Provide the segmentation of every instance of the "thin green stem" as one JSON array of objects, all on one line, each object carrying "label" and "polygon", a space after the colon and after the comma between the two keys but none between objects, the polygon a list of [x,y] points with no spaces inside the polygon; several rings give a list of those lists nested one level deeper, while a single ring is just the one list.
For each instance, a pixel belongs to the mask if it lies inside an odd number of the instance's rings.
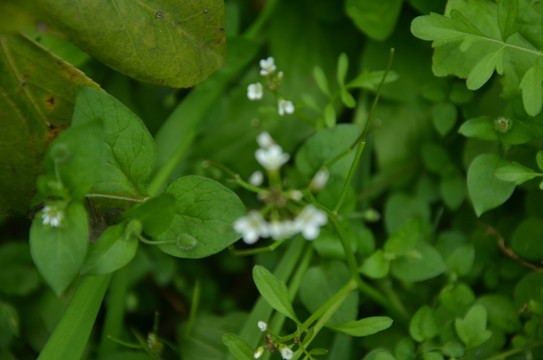
[{"label": "thin green stem", "polygon": [[268,252],[270,252],[274,250],[283,244],[287,239],[288,238],[285,238],[274,242],[270,245],[263,247],[247,249],[239,250],[234,248],[233,246],[229,247],[230,252],[234,255],[237,256],[247,256]]},{"label": "thin green stem", "polygon": [[392,65],[394,54],[394,49],[391,47],[389,61],[377,90],[364,130],[348,150],[351,150],[358,147],[355,158],[352,163],[346,180],[343,188],[333,212],[337,214],[339,211],[347,194],[348,190],[362,154],[365,148],[367,136],[368,136],[374,116],[378,101],[388,74]]},{"label": "thin green stem", "polygon": [[141,196],[136,195],[122,194],[114,194],[102,193],[94,192],[92,193],[88,193],[86,196],[89,198],[105,198],[109,199],[122,200],[136,202],[142,202],[149,198]]},{"label": "thin green stem", "polygon": [[250,191],[257,193],[262,191],[265,190],[259,187],[255,186],[254,186],[248,183],[241,178],[239,174],[237,174],[227,167],[222,164],[209,160],[207,160],[203,162],[202,166],[205,167],[209,166],[213,166],[221,170],[229,175],[237,184]]},{"label": "thin green stem", "polygon": [[[505,359],[508,357],[527,351],[527,348],[523,347],[524,348],[516,348],[508,350],[507,351],[496,354],[485,359],[486,360],[498,360]],[[543,342],[539,341],[531,344],[530,349],[541,347],[543,346]]]},{"label": "thin green stem", "polygon": [[201,290],[201,283],[198,279],[195,283],[193,293],[190,310],[189,316],[185,330],[185,337],[189,338],[188,337],[192,334],[200,300]]}]

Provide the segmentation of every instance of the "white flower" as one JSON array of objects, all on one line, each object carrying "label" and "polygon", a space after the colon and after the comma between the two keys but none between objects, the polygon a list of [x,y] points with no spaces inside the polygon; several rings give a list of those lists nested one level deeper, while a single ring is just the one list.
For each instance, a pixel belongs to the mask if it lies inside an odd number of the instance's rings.
[{"label": "white flower", "polygon": [[268,324],[266,322],[262,321],[258,321],[258,325],[257,323],[259,329],[261,330],[259,331],[265,332],[268,328]]},{"label": "white flower", "polygon": [[282,358],[286,360],[292,359],[293,355],[293,351],[287,346],[285,345],[281,345],[279,348]]},{"label": "white flower", "polygon": [[278,112],[280,116],[284,116],[286,114],[291,114],[294,112],[295,108],[292,102],[287,100],[281,99],[278,102]]},{"label": "white flower", "polygon": [[64,219],[64,212],[55,205],[47,205],[43,208],[43,212],[41,216],[43,225],[49,225],[53,227],[60,227]]},{"label": "white flower", "polygon": [[256,150],[255,155],[257,161],[266,169],[272,171],[276,171],[284,164],[289,160],[290,156],[288,153],[284,153],[279,145],[274,144],[266,148],[261,148]]},{"label": "white flower", "polygon": [[261,345],[254,353],[253,355],[254,359],[258,359],[263,355],[264,349]]},{"label": "white flower", "polygon": [[267,236],[267,226],[265,221],[261,214],[257,211],[250,211],[248,215],[237,219],[233,225],[235,231],[243,235],[243,241],[247,244],[253,244],[261,237]]},{"label": "white flower", "polygon": [[254,186],[260,186],[263,182],[264,179],[263,174],[261,171],[257,170],[258,171],[253,172],[250,177],[249,179],[249,183]]},{"label": "white flower", "polygon": [[303,195],[301,191],[299,190],[290,190],[288,193],[289,198],[296,201],[300,201],[303,197]]},{"label": "white flower", "polygon": [[268,225],[268,234],[275,240],[279,240],[290,237],[296,233],[297,231],[295,224],[291,220],[277,221],[272,221]]},{"label": "white flower", "polygon": [[269,57],[266,59],[262,59],[259,64],[261,69],[260,71],[260,75],[265,76],[267,76],[273,73],[276,69],[276,67],[274,63],[274,59],[273,57]]},{"label": "white flower", "polygon": [[329,172],[326,168],[322,168],[315,174],[310,183],[310,187],[312,191],[317,192],[322,190],[325,186],[328,180],[329,176]]},{"label": "white flower", "polygon": [[299,213],[294,222],[296,227],[297,231],[301,232],[305,239],[309,240],[313,240],[318,236],[320,231],[320,227],[325,225],[327,222],[327,217],[326,213],[318,209],[313,205],[310,204],[305,206],[303,210]]},{"label": "white flower", "polygon": [[261,83],[257,82],[258,83],[251,84],[248,86],[247,91],[247,97],[251,100],[260,100],[263,96],[263,88]]},{"label": "white flower", "polygon": [[262,148],[268,148],[274,144],[275,144],[274,140],[273,139],[269,133],[264,131],[258,135],[257,140],[258,145]]}]

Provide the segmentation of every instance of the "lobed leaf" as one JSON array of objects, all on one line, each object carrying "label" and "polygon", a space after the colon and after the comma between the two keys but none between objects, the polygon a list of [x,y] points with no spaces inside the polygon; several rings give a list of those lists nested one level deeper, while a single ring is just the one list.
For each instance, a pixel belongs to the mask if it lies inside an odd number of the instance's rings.
[{"label": "lobed leaf", "polygon": [[482,344],[490,338],[493,333],[487,329],[487,313],[484,306],[477,304],[472,306],[463,319],[455,319],[455,328],[459,337],[469,350]]},{"label": "lobed leaf", "polygon": [[217,0],[191,1],[180,2],[173,0],[157,0],[152,2],[117,0],[113,1],[105,0],[39,0],[43,10],[57,27],[66,32],[72,41],[84,51],[115,70],[139,80],[174,87],[189,87],[200,83],[216,70],[223,66],[226,51],[224,2]]}]

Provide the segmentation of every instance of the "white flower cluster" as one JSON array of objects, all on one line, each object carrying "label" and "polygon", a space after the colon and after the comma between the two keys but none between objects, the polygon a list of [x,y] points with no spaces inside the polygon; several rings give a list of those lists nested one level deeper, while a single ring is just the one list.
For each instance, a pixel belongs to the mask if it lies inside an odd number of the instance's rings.
[{"label": "white flower cluster", "polygon": [[43,225],[48,225],[52,227],[61,227],[65,216],[64,211],[55,205],[46,205],[43,209],[41,217]]},{"label": "white flower cluster", "polygon": [[[260,75],[266,77],[269,89],[276,89],[279,85],[280,80],[283,78],[283,74],[280,70],[275,78],[272,78],[276,70],[276,66],[273,57],[267,57],[269,58],[260,60]],[[260,100],[263,96],[263,85],[259,82],[248,85],[247,92],[247,96],[249,100]],[[284,116],[286,114],[293,114],[295,110],[294,104],[290,101],[279,97],[278,104],[278,112],[280,116]]]}]

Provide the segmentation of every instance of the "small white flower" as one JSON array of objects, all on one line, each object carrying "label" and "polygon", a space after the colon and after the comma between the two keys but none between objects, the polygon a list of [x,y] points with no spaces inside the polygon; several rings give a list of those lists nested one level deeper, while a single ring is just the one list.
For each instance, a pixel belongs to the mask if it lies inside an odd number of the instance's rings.
[{"label": "small white flower", "polygon": [[310,204],[305,206],[303,210],[298,215],[295,220],[295,226],[297,231],[301,232],[305,239],[309,240],[313,240],[319,235],[320,231],[320,227],[325,225],[327,222],[327,217],[326,213],[318,209],[313,205]]},{"label": "small white flower", "polygon": [[265,332],[268,328],[268,324],[266,322],[262,321],[258,321],[258,324],[257,324],[260,331]]},{"label": "small white flower", "polygon": [[322,168],[315,174],[310,183],[310,189],[315,192],[321,191],[325,186],[329,178],[329,172],[326,168]]},{"label": "small white flower", "polygon": [[266,148],[261,148],[256,150],[255,155],[257,161],[266,169],[272,171],[276,171],[289,160],[290,156],[288,153],[284,153],[279,145],[274,144]]},{"label": "small white flower", "polygon": [[267,227],[266,222],[262,216],[258,211],[250,211],[248,215],[237,219],[233,225],[235,231],[243,235],[243,241],[247,244],[253,244],[261,237],[267,236]]},{"label": "small white flower", "polygon": [[300,201],[303,197],[303,195],[301,191],[299,190],[290,190],[288,193],[289,198],[295,201]]},{"label": "small white flower", "polygon": [[43,225],[49,225],[53,227],[60,227],[64,219],[64,212],[55,205],[47,205],[43,208],[43,212],[41,216]]},{"label": "small white flower", "polygon": [[275,144],[274,140],[268,132],[264,131],[258,135],[257,140],[258,145],[262,148],[268,148],[274,144]]},{"label": "small white flower", "polygon": [[292,359],[293,355],[293,351],[287,346],[283,345],[282,344],[279,348],[281,355],[283,359],[288,360]]},{"label": "small white flower", "polygon": [[281,99],[278,102],[278,112],[280,116],[284,116],[286,114],[291,114],[294,112],[295,108],[292,102],[287,100]]},{"label": "small white flower", "polygon": [[258,359],[262,356],[264,352],[264,348],[261,346],[254,352],[253,357],[254,355],[254,359]]},{"label": "small white flower", "polygon": [[262,185],[264,179],[263,174],[261,171],[257,170],[258,171],[253,172],[250,177],[249,179],[249,183],[254,186],[258,186]]},{"label": "small white flower", "polygon": [[280,221],[272,221],[268,225],[268,234],[275,240],[279,240],[293,236],[297,232],[296,227],[293,221],[288,220]]},{"label": "small white flower", "polygon": [[258,83],[251,84],[248,86],[247,91],[247,97],[251,100],[260,100],[263,96],[263,88],[261,83],[257,82]]},{"label": "small white flower", "polygon": [[267,76],[273,73],[276,69],[276,67],[274,63],[274,59],[273,57],[269,57],[266,59],[262,59],[259,64],[261,69],[260,71],[260,75],[265,76]]}]

